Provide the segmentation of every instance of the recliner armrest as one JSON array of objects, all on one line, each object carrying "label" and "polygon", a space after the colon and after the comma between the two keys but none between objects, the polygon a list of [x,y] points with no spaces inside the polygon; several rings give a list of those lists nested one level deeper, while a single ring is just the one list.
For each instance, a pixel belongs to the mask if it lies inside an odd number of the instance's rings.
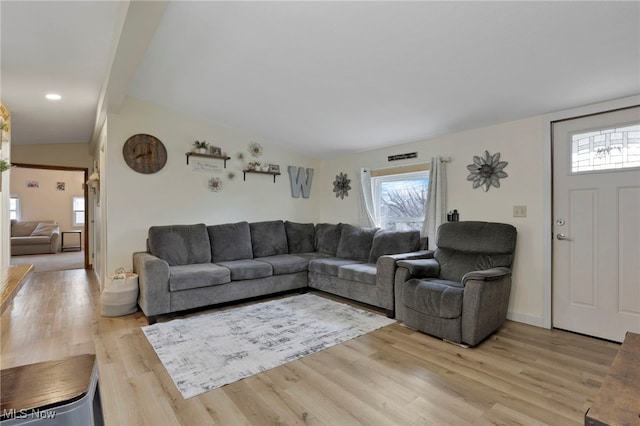
[{"label": "recliner armrest", "polygon": [[421,277],[425,278],[430,277],[438,277],[440,274],[440,265],[436,259],[432,258],[427,259],[405,260],[401,260],[396,263],[398,267],[406,268],[408,270],[411,277]]},{"label": "recliner armrest", "polygon": [[469,272],[463,276],[462,280],[463,286],[468,280],[486,281],[497,280],[502,278],[506,276],[510,276],[512,272],[509,268],[503,267],[498,267],[485,270],[473,271]]},{"label": "recliner armrest", "polygon": [[388,255],[383,255],[378,258],[376,264],[376,286],[378,286],[379,306],[384,306],[391,301],[391,306],[388,306],[389,311],[393,311],[394,307],[394,283],[398,261],[408,259],[417,259],[433,256],[433,251],[422,250],[420,251]]}]

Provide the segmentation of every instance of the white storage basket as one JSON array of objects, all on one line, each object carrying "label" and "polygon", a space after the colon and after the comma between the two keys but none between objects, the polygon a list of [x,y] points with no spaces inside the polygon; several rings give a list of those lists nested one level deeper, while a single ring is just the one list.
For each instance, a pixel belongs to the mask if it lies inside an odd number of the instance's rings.
[{"label": "white storage basket", "polygon": [[128,315],[137,311],[138,285],[138,275],[121,267],[112,274],[107,277],[107,280],[101,296],[102,312],[102,316],[112,317]]}]

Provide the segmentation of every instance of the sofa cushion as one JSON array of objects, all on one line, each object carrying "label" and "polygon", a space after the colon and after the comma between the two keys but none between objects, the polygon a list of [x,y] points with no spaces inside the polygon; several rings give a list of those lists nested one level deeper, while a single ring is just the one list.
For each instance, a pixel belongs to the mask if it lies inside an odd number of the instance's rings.
[{"label": "sofa cushion", "polygon": [[315,232],[314,241],[315,251],[333,256],[336,256],[337,249],[342,231],[342,224],[333,224],[321,223],[315,225]]},{"label": "sofa cushion", "polygon": [[285,228],[287,239],[289,253],[302,253],[313,252],[315,248],[314,246],[315,228],[314,224],[310,223],[298,223],[285,221]]},{"label": "sofa cushion", "polygon": [[212,262],[217,262],[247,259],[253,258],[253,253],[251,239],[250,228],[248,222],[239,222],[235,223],[215,225],[207,227],[211,246],[211,252]]},{"label": "sofa cushion", "polygon": [[371,263],[365,263],[361,264],[351,264],[338,267],[338,278],[374,285],[376,284],[376,274],[377,272],[376,265]]},{"label": "sofa cushion", "polygon": [[250,224],[251,240],[253,251],[253,257],[264,257],[284,254],[288,254],[288,248],[287,239],[284,222],[280,220],[274,221],[256,222]]},{"label": "sofa cushion", "polygon": [[169,267],[169,290],[174,291],[185,290],[202,287],[208,287],[214,285],[218,285],[227,283],[231,281],[230,274],[230,269],[210,263],[199,263],[201,264],[179,265]]},{"label": "sofa cushion", "polygon": [[49,245],[51,242],[51,236],[27,236],[23,237],[11,237],[11,246],[26,245]]},{"label": "sofa cushion", "polygon": [[383,230],[379,230],[374,236],[370,253],[368,258],[369,263],[375,263],[380,256],[385,255],[405,253],[413,252],[418,249],[420,238],[420,234],[418,230],[397,231]]},{"label": "sofa cushion", "polygon": [[328,258],[335,257],[328,254],[317,252],[310,252],[308,253],[296,253],[295,256],[301,257],[306,259],[309,260],[323,258]]},{"label": "sofa cushion", "polygon": [[264,278],[273,275],[272,270],[272,266],[269,264],[264,262],[260,262],[250,259],[243,260],[236,260],[216,263],[219,265],[229,269],[230,271],[231,280],[235,281],[253,279]]},{"label": "sofa cushion", "polygon": [[11,227],[11,237],[23,237],[30,236],[37,226],[39,222],[20,222],[12,222]]},{"label": "sofa cushion", "polygon": [[59,229],[59,225],[55,224],[47,223],[38,223],[38,224],[34,230],[32,231],[31,236],[45,236],[49,237],[55,231]]},{"label": "sofa cushion", "polygon": [[440,318],[446,318],[451,319],[460,317],[462,312],[462,305],[464,288],[461,283],[452,281],[442,280],[423,280],[414,278],[404,283],[402,289],[403,293],[403,300],[406,307],[420,313]]},{"label": "sofa cushion", "polygon": [[309,260],[298,256],[287,254],[282,255],[278,255],[259,258],[255,258],[256,261],[268,263],[272,267],[273,275],[287,274],[307,271]]},{"label": "sofa cushion", "polygon": [[378,229],[379,228],[367,228],[344,224],[342,228],[342,232],[337,249],[336,256],[340,258],[354,259],[364,262],[368,262],[374,236]]},{"label": "sofa cushion", "polygon": [[205,224],[197,224],[193,225],[185,225],[153,226],[149,228],[149,249],[152,254],[166,261],[170,266],[203,263],[209,263],[211,260],[211,252],[209,238]]},{"label": "sofa cushion", "polygon": [[309,262],[308,270],[311,272],[335,276],[337,276],[339,267],[346,265],[361,263],[365,262],[361,262],[355,261],[351,259],[333,258],[321,258],[319,259],[314,259]]}]

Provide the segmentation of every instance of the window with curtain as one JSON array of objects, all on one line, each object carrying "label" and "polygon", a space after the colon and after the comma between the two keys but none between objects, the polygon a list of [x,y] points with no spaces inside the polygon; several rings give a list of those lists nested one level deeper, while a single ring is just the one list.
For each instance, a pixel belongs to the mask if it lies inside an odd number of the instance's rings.
[{"label": "window with curtain", "polygon": [[378,171],[371,171],[371,184],[374,212],[380,227],[389,230],[422,230],[425,216],[425,204],[427,196],[429,177],[429,170],[423,170],[403,172],[401,167],[400,170]]}]

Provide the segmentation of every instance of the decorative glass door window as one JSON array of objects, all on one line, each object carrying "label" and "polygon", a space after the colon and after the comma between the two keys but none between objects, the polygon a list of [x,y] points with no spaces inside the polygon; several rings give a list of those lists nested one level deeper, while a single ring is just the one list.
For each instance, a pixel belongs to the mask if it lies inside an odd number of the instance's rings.
[{"label": "decorative glass door window", "polygon": [[640,123],[621,127],[596,130],[572,135],[571,169],[572,173],[589,172],[616,169],[640,167]]}]

